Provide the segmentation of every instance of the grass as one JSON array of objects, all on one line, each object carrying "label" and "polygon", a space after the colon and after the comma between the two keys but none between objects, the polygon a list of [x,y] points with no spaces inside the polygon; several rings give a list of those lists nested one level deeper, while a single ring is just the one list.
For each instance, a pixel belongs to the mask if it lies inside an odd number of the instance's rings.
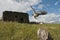
[{"label": "grass", "polygon": [[23,23],[11,22],[0,22],[0,40],[38,40],[37,35],[37,30],[40,28],[42,28],[46,30],[51,33],[52,36],[54,40],[60,40],[60,24],[31,24]]}]

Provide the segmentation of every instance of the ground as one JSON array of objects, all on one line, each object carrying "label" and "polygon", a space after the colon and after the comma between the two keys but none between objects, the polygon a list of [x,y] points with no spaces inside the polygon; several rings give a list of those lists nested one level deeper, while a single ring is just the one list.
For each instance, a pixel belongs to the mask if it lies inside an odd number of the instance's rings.
[{"label": "ground", "polygon": [[60,24],[31,24],[23,23],[11,22],[1,22],[0,20],[0,40],[38,40],[37,35],[37,30],[40,28],[42,28],[46,30],[51,33],[52,36],[54,40],[60,40]]}]

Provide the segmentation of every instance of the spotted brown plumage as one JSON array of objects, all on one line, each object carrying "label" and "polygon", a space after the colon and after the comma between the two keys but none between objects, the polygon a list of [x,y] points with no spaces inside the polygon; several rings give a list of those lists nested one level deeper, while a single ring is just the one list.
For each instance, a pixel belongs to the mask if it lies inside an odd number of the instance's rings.
[{"label": "spotted brown plumage", "polygon": [[48,13],[46,11],[42,11],[36,12],[34,8],[31,6],[32,9],[34,13],[33,15],[35,19],[36,18],[40,15],[44,15]]}]

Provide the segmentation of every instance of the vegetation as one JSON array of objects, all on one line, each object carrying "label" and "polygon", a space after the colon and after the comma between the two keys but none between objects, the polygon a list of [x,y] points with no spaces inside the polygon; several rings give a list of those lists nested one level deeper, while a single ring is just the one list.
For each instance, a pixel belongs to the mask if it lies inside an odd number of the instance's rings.
[{"label": "vegetation", "polygon": [[11,22],[0,22],[0,40],[38,40],[37,35],[37,30],[40,28],[42,28],[46,30],[51,33],[52,36],[54,40],[60,40],[60,24],[31,24],[23,23]]}]

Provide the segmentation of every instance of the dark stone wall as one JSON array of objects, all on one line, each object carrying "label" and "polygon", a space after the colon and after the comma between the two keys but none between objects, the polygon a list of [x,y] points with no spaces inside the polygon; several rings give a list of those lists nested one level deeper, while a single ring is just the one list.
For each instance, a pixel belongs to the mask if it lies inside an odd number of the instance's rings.
[{"label": "dark stone wall", "polygon": [[3,21],[15,21],[23,23],[28,23],[29,21],[29,15],[26,13],[20,12],[16,12],[8,11],[4,11],[3,14]]}]

